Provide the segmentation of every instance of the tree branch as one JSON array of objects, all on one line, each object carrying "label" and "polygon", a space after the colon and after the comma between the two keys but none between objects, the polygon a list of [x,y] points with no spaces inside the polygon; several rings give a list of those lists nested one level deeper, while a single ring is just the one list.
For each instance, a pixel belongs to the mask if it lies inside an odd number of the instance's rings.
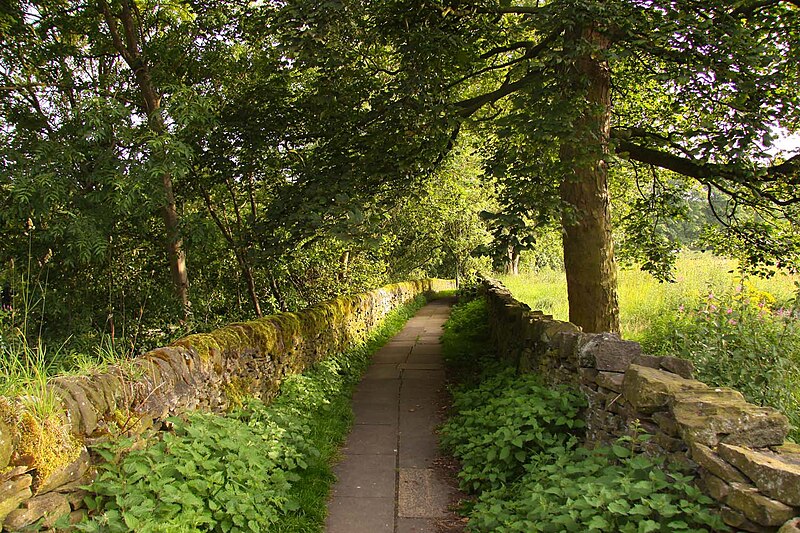
[{"label": "tree branch", "polygon": [[616,140],[616,152],[627,153],[631,159],[672,171],[685,176],[694,178],[702,183],[716,187],[732,196],[736,196],[735,192],[721,183],[720,179],[727,180],[742,186],[757,196],[763,197],[778,206],[785,206],[800,203],[800,196],[794,195],[787,199],[783,199],[768,191],[763,190],[759,185],[781,181],[787,185],[796,186],[800,185],[800,155],[795,156],[780,164],[762,168],[758,173],[746,172],[722,165],[697,161],[630,142],[630,135],[626,135],[625,132],[613,131],[612,135]]},{"label": "tree branch", "polygon": [[486,104],[493,103],[523,88],[532,82],[540,76],[540,71],[533,71],[513,82],[505,82],[496,90],[471,98],[455,103],[455,106],[460,109],[457,113],[463,118],[468,118]]}]

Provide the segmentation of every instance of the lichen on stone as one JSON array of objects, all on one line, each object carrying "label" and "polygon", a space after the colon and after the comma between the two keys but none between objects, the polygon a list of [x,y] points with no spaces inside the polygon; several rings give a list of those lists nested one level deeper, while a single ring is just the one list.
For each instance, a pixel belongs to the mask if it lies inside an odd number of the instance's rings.
[{"label": "lichen on stone", "polygon": [[245,399],[246,399],[252,396],[253,379],[233,377],[231,380],[223,385],[223,391],[228,402],[228,408],[229,410],[242,407]]}]

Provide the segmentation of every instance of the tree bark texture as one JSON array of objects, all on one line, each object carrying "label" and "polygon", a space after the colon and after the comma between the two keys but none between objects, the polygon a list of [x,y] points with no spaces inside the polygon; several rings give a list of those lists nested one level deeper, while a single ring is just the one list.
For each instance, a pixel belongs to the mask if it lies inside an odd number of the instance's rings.
[{"label": "tree bark texture", "polygon": [[[574,134],[561,142],[560,155],[567,171],[560,189],[561,198],[566,208],[562,216],[564,257],[567,281],[570,321],[588,332],[619,332],[619,312],[617,294],[617,273],[611,229],[607,173],[608,142],[610,133],[610,71],[607,63],[587,52],[579,57],[567,74],[578,89],[577,98],[586,98],[583,110],[575,125]],[[586,26],[571,37],[575,46],[590,44],[591,49],[601,51],[607,47],[607,41],[594,26]]]}]

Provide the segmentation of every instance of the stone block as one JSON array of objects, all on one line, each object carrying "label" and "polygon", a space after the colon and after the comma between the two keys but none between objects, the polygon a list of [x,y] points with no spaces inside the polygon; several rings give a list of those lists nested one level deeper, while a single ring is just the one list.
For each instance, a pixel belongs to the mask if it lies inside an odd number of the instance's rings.
[{"label": "stone block", "polygon": [[32,497],[31,487],[33,480],[31,475],[27,474],[23,474],[6,480],[0,483],[0,526],[9,513],[15,510],[22,503]]},{"label": "stone block", "polygon": [[87,518],[87,512],[83,509],[78,509],[80,510],[75,510],[70,513],[69,518],[69,525],[75,525],[83,521]]},{"label": "stone block", "polygon": [[599,334],[589,335],[579,350],[578,362],[581,367],[595,368],[600,371],[625,372],[628,367],[636,356],[641,355],[641,347],[638,343],[631,341],[623,341],[617,335],[609,333],[601,333]]},{"label": "stone block", "polygon": [[769,498],[760,493],[757,488],[752,487],[737,483],[731,483],[729,493],[725,502],[732,508],[741,512],[747,519],[764,526],[780,526],[790,519],[796,516],[796,510],[791,507],[780,502]]},{"label": "stone block", "polygon": [[79,489],[71,492],[64,493],[71,508],[71,509],[75,510],[82,509],[86,507],[85,503],[85,499],[89,494],[87,490],[83,489]]},{"label": "stone block", "polygon": [[692,362],[686,359],[671,356],[661,357],[661,369],[677,374],[686,379],[693,379],[694,366]]},{"label": "stone block", "polygon": [[662,357],[650,355],[642,354],[637,356],[633,359],[632,364],[635,364],[655,369],[660,369]]},{"label": "stone block", "polygon": [[679,429],[672,415],[667,412],[657,412],[652,414],[653,421],[659,426],[660,430],[671,437],[680,437]]},{"label": "stone block", "polygon": [[624,378],[624,373],[614,372],[598,371],[598,374],[596,378],[596,383],[600,386],[620,394],[622,390]]},{"label": "stone block", "polygon": [[800,533],[800,517],[797,517],[790,520],[783,524],[783,525],[778,531],[778,533]]},{"label": "stone block", "polygon": [[787,441],[780,445],[771,447],[772,450],[777,453],[782,455],[784,459],[797,464],[800,464],[800,444],[794,443]]},{"label": "stone block", "polygon": [[581,382],[585,384],[589,384],[596,383],[596,379],[599,373],[596,369],[592,368],[578,368],[577,371]]},{"label": "stone block", "polygon": [[0,472],[9,464],[11,456],[13,452],[13,434],[10,426],[8,426],[0,417]]},{"label": "stone block", "polygon": [[704,468],[716,476],[724,480],[729,482],[748,483],[749,481],[741,472],[719,457],[711,448],[699,443],[691,443],[690,448],[692,459]]},{"label": "stone block", "polygon": [[[51,384],[57,388],[66,391],[73,400],[80,414],[80,432],[85,435],[91,435],[94,430],[97,426],[98,416],[96,408],[84,390],[76,381],[79,376],[63,376],[52,379]],[[70,410],[70,416],[73,417],[75,413]]]},{"label": "stone block", "polygon": [[723,505],[720,514],[721,517],[726,524],[735,528],[735,531],[743,531],[753,533],[775,533],[776,528],[757,524],[749,520],[741,513]]},{"label": "stone block", "polygon": [[713,447],[722,442],[729,444],[762,447],[783,443],[789,429],[788,419],[775,409],[755,406],[728,394],[723,394],[716,398],[702,393],[696,395],[689,393],[675,398],[672,411],[684,439]]},{"label": "stone block", "polygon": [[23,529],[42,519],[44,527],[50,527],[62,516],[70,514],[72,510],[65,495],[57,493],[50,493],[33,497],[25,502],[21,508],[15,510],[8,514],[3,524],[4,528],[11,531]]},{"label": "stone block", "polygon": [[700,476],[703,492],[720,502],[724,502],[730,491],[730,485],[722,479],[710,473],[707,469],[700,468]]},{"label": "stone block", "polygon": [[761,492],[768,496],[791,506],[800,506],[800,466],[784,461],[779,454],[766,451],[759,451],[723,443],[719,445],[718,451],[721,457],[740,470],[751,479]]},{"label": "stone block", "polygon": [[623,394],[632,407],[643,413],[648,414],[661,410],[665,410],[675,395],[680,392],[692,390],[703,390],[709,388],[704,383],[693,380],[688,380],[677,375],[664,371],[638,365],[632,364],[625,373],[623,384]]},{"label": "stone block", "polygon": [[49,391],[51,391],[60,399],[66,414],[66,418],[70,426],[71,432],[75,434],[81,434],[83,426],[80,407],[69,391],[63,388],[59,387],[56,381],[59,378],[53,378],[47,386]]},{"label": "stone block", "polygon": [[671,437],[662,432],[658,432],[654,434],[652,441],[666,451],[671,453],[674,452],[683,451],[687,449],[686,443],[680,439]]}]

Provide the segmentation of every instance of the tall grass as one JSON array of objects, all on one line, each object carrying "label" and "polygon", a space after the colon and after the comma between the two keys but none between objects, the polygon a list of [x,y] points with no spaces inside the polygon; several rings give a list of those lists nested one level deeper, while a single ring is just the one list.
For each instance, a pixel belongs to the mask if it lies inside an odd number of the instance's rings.
[{"label": "tall grass", "polygon": [[[793,299],[796,290],[795,283],[800,280],[800,276],[780,273],[769,279],[751,277],[745,279],[737,270],[735,261],[705,253],[688,251],[681,254],[676,263],[675,283],[660,283],[648,274],[637,269],[627,269],[619,271],[619,296],[622,337],[639,341],[655,321],[665,313],[674,312],[682,306],[692,306],[698,298],[711,292],[721,293],[743,283],[752,291],[771,294],[779,304]],[[563,272],[547,269],[534,274],[515,276],[498,276],[517,299],[560,320],[568,320],[568,310],[566,280]]]}]

